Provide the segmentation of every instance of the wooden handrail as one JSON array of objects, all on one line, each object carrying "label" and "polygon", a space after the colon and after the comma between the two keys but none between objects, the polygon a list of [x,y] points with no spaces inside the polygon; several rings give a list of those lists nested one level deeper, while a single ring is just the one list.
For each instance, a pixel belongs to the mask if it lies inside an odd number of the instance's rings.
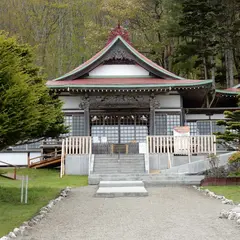
[{"label": "wooden handrail", "polygon": [[14,167],[14,174],[13,179],[16,180],[16,176],[17,166],[3,161],[0,161],[2,163],[6,164],[8,166]]},{"label": "wooden handrail", "polygon": [[17,167],[17,166],[3,161],[0,161],[0,162],[12,167]]},{"label": "wooden handrail", "polygon": [[60,152],[62,150],[57,150],[59,151],[54,152],[56,151],[45,154],[42,155],[37,157],[31,158],[30,161],[33,160],[37,159],[42,157],[51,155],[51,154]]},{"label": "wooden handrail", "polygon": [[40,156],[36,157],[30,159],[29,157],[28,162],[28,166],[32,164],[29,163],[33,160],[38,159],[42,160],[40,159],[47,156],[50,156],[57,153],[61,152],[63,150],[59,150],[57,151],[52,152],[45,154],[44,154]]}]

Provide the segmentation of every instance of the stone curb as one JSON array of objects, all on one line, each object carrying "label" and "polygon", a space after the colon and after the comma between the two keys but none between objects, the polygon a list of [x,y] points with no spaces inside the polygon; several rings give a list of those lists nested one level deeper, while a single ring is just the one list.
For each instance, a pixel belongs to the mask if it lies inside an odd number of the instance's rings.
[{"label": "stone curb", "polygon": [[237,224],[240,225],[240,204],[236,204],[231,200],[228,199],[223,196],[219,195],[217,195],[213,192],[209,191],[208,189],[204,189],[204,190],[199,187],[195,186],[193,186],[193,188],[199,191],[204,193],[206,195],[212,198],[215,198],[219,200],[224,204],[231,205],[235,205],[235,208],[234,208],[230,210],[222,210],[220,213],[220,214],[219,218],[231,220],[236,220]]},{"label": "stone curb", "polygon": [[7,235],[0,238],[0,240],[9,240],[15,238],[20,235],[23,236],[26,231],[30,229],[35,225],[39,223],[51,210],[55,204],[56,204],[62,200],[70,194],[68,193],[72,190],[71,189],[70,187],[66,187],[66,188],[62,190],[57,198],[53,200],[49,201],[49,203],[45,206],[40,209],[39,213],[32,218],[28,221],[23,222],[23,224],[18,228],[14,228],[14,230]]}]

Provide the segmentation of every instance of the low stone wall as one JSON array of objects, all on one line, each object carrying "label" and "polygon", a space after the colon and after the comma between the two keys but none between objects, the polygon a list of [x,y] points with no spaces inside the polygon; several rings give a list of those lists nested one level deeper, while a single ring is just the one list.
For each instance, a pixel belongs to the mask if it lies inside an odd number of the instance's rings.
[{"label": "low stone wall", "polygon": [[231,220],[235,220],[238,225],[240,226],[240,205],[239,203],[235,203],[231,200],[224,197],[225,196],[218,195],[213,192],[212,192],[207,189],[202,189],[201,187],[193,186],[195,189],[199,191],[204,193],[206,195],[212,198],[218,199],[219,200],[224,204],[231,205],[235,205],[235,207],[233,209],[229,210],[222,210],[220,213],[219,218],[221,218]]},{"label": "low stone wall", "polygon": [[[169,158],[168,154],[150,154],[149,157],[150,171],[153,170],[163,170],[168,169],[168,158]],[[172,154],[170,154],[170,156],[173,172],[177,173],[181,173],[188,172],[189,157],[187,156],[175,156]],[[203,161],[206,160],[207,155],[201,155],[199,156],[190,156],[190,161],[193,163],[198,162],[199,160]],[[179,170],[181,170],[182,171],[177,171],[179,166],[186,166]],[[174,168],[176,168],[176,171],[174,171]]]},{"label": "low stone wall", "polygon": [[[171,169],[168,169],[164,170],[164,173],[200,173],[210,169],[210,166],[207,159],[207,155],[203,155],[205,156],[192,156],[191,159],[191,163],[185,162],[187,163],[179,166],[172,167]],[[218,156],[219,158],[219,166],[223,166],[227,164],[228,162],[228,158],[235,152],[228,152],[230,153],[225,153]],[[186,155],[186,159],[188,158]]]},{"label": "low stone wall", "polygon": [[239,207],[236,207],[230,210],[231,211],[224,210],[221,212],[219,217],[222,218],[230,220],[235,220],[238,225],[240,226],[240,205],[237,206]]},{"label": "low stone wall", "polygon": [[89,156],[88,154],[84,155],[73,155],[69,154],[65,156],[67,157],[66,158],[65,163],[66,163],[65,168],[65,174],[68,175],[88,175],[89,163]]},{"label": "low stone wall", "polygon": [[240,185],[240,177],[232,177],[222,178],[208,177],[210,178],[206,178],[201,181],[201,186],[217,186],[234,185]]}]

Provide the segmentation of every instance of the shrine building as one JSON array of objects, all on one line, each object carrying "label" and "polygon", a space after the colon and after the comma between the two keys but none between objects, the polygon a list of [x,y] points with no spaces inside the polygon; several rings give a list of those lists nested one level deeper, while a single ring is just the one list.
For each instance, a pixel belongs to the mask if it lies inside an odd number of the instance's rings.
[{"label": "shrine building", "polygon": [[[1,154],[13,164],[24,165],[35,168],[46,167],[51,165],[61,166],[61,174],[86,174],[91,175],[105,173],[135,173],[142,174],[169,169],[196,161],[200,161],[196,168],[191,170],[187,165],[189,173],[201,172],[205,168],[203,159],[203,155],[223,153],[229,150],[216,143],[216,138],[212,133],[224,131],[223,127],[217,125],[217,121],[224,118],[224,111],[240,109],[237,105],[237,97],[240,92],[240,85],[224,90],[215,89],[213,80],[209,79],[203,80],[186,79],[168,71],[150,60],[134,48],[127,31],[119,25],[111,31],[105,47],[93,57],[71,71],[53,80],[46,82],[50,92],[58,96],[63,102],[63,108],[65,123],[69,128],[69,133],[56,140],[52,139],[39,143],[14,147]],[[174,131],[184,131],[188,129],[187,135],[181,137],[174,135]],[[55,151],[53,156],[43,153]],[[92,176],[92,184],[99,181]],[[17,152],[19,155],[10,155]]]},{"label": "shrine building", "polygon": [[206,135],[218,131],[220,127],[216,125],[216,121],[223,118],[223,112],[227,109],[234,109],[238,106],[236,97],[239,92],[239,85],[235,88],[223,91],[214,89],[212,79],[200,80],[194,80],[186,79],[168,71],[150,60],[134,48],[130,40],[128,32],[122,26],[118,26],[111,31],[106,45],[103,49],[90,59],[73,70],[58,78],[47,82],[47,85],[53,93],[54,91],[64,103],[63,109],[66,123],[70,128],[70,136],[92,136],[93,142],[100,143],[101,141],[115,144],[138,143],[145,142],[148,135],[173,135],[173,127],[186,125],[190,126],[191,135]]}]

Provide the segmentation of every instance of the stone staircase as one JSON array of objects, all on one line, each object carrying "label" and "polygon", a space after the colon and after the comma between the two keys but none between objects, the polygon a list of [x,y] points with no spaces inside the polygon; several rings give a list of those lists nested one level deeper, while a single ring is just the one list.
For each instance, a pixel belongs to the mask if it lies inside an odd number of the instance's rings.
[{"label": "stone staircase", "polygon": [[162,173],[158,174],[145,174],[147,173],[137,174],[132,173],[130,174],[92,174],[88,177],[88,181],[89,185],[97,185],[102,181],[143,181],[146,187],[147,186],[169,186],[182,185],[200,185],[201,180],[205,177],[202,175],[189,175],[172,173],[170,174],[166,174]]},{"label": "stone staircase", "polygon": [[[190,175],[178,173],[169,173],[161,172],[158,174],[149,174],[145,172],[145,167],[144,154],[127,155],[123,154],[119,157],[117,154],[109,155],[94,155],[94,163],[93,172],[89,175],[88,180],[89,185],[98,185],[101,181],[105,181],[110,182],[116,184],[116,181],[120,181],[122,183],[126,181],[133,182],[137,181],[141,181],[147,186],[165,186],[169,185],[173,186],[178,185],[199,185],[204,176],[200,175]],[[110,188],[106,189],[106,191],[110,190]],[[105,197],[104,193],[101,194]]]},{"label": "stone staircase", "polygon": [[100,155],[95,155],[94,159],[94,163],[93,174],[131,174],[131,173],[135,174],[140,173],[144,173],[145,169],[144,154],[122,154],[118,155],[118,154],[107,155],[103,154],[98,154]]}]

